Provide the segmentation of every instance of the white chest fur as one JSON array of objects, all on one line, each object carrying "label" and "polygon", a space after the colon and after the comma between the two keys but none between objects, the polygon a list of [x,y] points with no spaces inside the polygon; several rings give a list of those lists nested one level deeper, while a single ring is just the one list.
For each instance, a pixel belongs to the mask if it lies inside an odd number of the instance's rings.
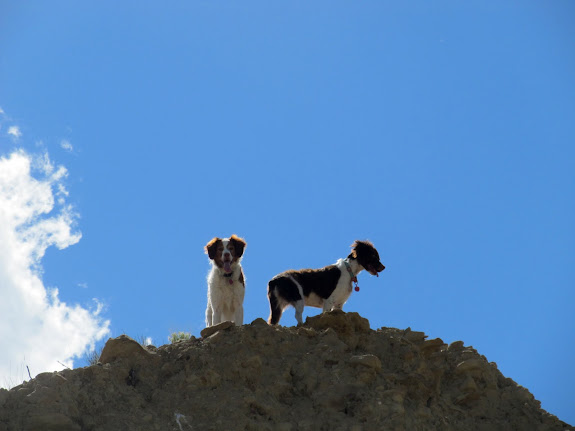
[{"label": "white chest fur", "polygon": [[208,284],[209,290],[208,295],[210,298],[213,306],[220,307],[224,309],[227,308],[235,309],[243,303],[245,291],[244,286],[239,280],[240,275],[239,270],[234,271],[231,277],[224,277],[217,268],[212,268],[208,276]]},{"label": "white chest fur", "polygon": [[341,271],[341,275],[339,280],[335,289],[328,299],[325,302],[323,308],[325,312],[333,309],[341,309],[349,298],[352,292],[352,279],[350,274],[347,270],[343,259],[339,259],[336,265]]},{"label": "white chest fur", "polygon": [[[341,309],[349,298],[352,292],[352,279],[351,275],[348,271],[342,258],[336,262],[336,265],[341,272],[341,275],[334,290],[330,296],[325,300],[316,294],[312,292],[309,296],[305,298],[305,305],[315,307],[321,308],[325,311],[329,311],[333,309]],[[358,271],[359,267],[354,270]]]}]

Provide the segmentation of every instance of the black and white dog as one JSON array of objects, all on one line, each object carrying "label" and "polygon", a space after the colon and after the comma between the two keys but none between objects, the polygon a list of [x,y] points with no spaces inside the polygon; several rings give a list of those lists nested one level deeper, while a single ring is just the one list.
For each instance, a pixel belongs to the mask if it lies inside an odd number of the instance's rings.
[{"label": "black and white dog", "polygon": [[341,309],[352,293],[352,282],[357,282],[357,275],[364,269],[376,276],[385,269],[374,246],[370,242],[356,240],[352,246],[352,251],[346,259],[339,259],[335,264],[319,269],[290,270],[277,275],[268,282],[268,295],[271,313],[267,323],[274,325],[278,324],[285,308],[291,305],[295,308],[295,317],[299,324],[303,323],[302,317],[304,305],[320,308],[325,312],[334,309]]},{"label": "black and white dog", "polygon": [[243,303],[245,291],[245,279],[241,261],[247,241],[235,235],[228,238],[214,238],[206,244],[205,251],[211,261],[212,267],[208,275],[208,297],[206,313],[206,327],[212,326],[225,321],[232,321],[238,326],[243,324]]}]

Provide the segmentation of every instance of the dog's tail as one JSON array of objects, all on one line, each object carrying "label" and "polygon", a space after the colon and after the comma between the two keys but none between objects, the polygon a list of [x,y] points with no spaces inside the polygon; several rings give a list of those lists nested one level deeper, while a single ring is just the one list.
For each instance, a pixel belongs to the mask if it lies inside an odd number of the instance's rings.
[{"label": "dog's tail", "polygon": [[283,310],[280,306],[277,296],[276,286],[274,284],[274,280],[271,280],[268,284],[268,296],[270,304],[270,315],[268,319],[268,324],[273,325],[277,325],[282,315]]}]

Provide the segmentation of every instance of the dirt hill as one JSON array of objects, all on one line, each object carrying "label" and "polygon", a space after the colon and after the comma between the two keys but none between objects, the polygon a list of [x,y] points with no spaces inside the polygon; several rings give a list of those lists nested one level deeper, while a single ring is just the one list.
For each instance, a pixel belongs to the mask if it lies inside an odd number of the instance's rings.
[{"label": "dirt hill", "polygon": [[270,327],[261,318],[239,328],[227,322],[203,331],[201,338],[155,348],[145,348],[127,336],[110,339],[103,350],[99,364],[84,368],[43,374],[9,391],[0,390],[0,431],[39,430],[43,431],[218,430],[341,431],[398,430],[571,430],[575,429],[543,410],[528,390],[502,375],[495,365],[462,342],[446,345],[440,339],[428,340],[422,332],[390,328],[370,329],[368,321],[357,314],[339,311],[308,318],[302,327]]}]

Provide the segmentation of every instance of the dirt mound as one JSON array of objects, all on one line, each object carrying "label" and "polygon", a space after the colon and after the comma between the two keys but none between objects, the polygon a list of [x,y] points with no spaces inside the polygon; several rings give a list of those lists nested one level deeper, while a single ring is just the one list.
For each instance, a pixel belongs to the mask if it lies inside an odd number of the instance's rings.
[{"label": "dirt mound", "polygon": [[300,327],[270,327],[261,318],[240,328],[226,323],[202,331],[202,337],[156,348],[152,346],[145,348],[126,336],[110,339],[104,348],[98,365],[79,369],[40,374],[34,379],[9,391],[0,390],[0,431],[25,430],[91,431],[168,430],[278,430],[282,431],[349,430],[565,430],[573,428],[544,411],[528,390],[502,375],[494,364],[460,341],[447,346],[440,339],[428,340],[422,332],[390,328],[370,329],[368,321],[357,314],[338,311],[311,317]]}]

